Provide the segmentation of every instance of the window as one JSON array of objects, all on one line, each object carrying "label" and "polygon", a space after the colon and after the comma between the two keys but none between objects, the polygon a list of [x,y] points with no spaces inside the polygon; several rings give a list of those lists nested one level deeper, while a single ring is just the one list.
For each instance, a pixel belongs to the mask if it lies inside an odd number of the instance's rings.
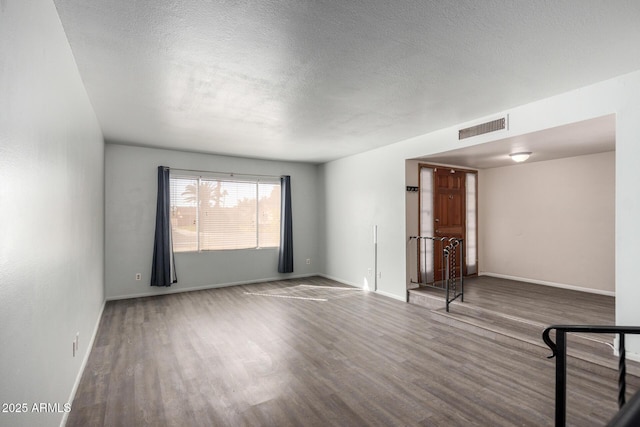
[{"label": "window", "polygon": [[280,183],[275,181],[210,177],[185,175],[172,173],[170,178],[172,238],[174,251],[179,252],[278,247],[280,238]]}]

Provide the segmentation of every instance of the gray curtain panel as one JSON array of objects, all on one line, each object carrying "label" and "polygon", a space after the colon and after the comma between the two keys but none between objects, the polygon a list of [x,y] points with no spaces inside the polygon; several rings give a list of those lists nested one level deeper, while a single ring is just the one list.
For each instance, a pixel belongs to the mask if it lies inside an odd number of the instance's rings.
[{"label": "gray curtain panel", "polygon": [[177,281],[172,244],[170,216],[170,171],[168,167],[158,166],[158,186],[156,220],[155,237],[150,286],[170,286]]},{"label": "gray curtain panel", "polygon": [[291,197],[291,189],[290,176],[281,176],[280,180],[281,184],[281,220],[280,227],[281,231],[279,253],[278,273],[290,273],[294,271],[293,252],[292,220]]}]

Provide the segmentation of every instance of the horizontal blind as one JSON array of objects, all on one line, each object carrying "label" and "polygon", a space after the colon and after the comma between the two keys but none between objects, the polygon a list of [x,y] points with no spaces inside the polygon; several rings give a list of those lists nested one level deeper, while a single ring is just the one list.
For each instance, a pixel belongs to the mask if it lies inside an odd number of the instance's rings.
[{"label": "horizontal blind", "polygon": [[257,247],[256,236],[256,183],[222,181],[203,179],[200,186],[207,192],[201,195],[201,217],[200,237],[201,241],[200,250],[240,249]]},{"label": "horizontal blind", "polygon": [[258,241],[259,247],[278,247],[280,242],[280,227],[281,193],[279,184],[267,183],[258,183],[258,189],[259,199],[258,206],[259,220],[258,231]]},{"label": "horizontal blind", "polygon": [[279,246],[280,226],[280,184],[273,182],[262,182],[250,179],[242,180],[221,179],[208,176],[193,177],[178,175],[171,175],[171,192],[172,220],[172,229],[174,233],[174,252],[213,250],[242,249]]},{"label": "horizontal blind", "polygon": [[172,239],[174,252],[198,251],[198,211],[197,207],[198,193],[198,179],[193,177],[173,176],[170,177],[170,197],[171,201],[170,205],[171,213]]}]

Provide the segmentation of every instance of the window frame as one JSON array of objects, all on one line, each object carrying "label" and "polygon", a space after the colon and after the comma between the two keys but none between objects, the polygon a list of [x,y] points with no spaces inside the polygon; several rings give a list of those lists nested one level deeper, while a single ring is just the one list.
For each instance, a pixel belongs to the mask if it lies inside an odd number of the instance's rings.
[{"label": "window frame", "polygon": [[[170,172],[170,188],[173,188],[174,179],[194,180],[196,188],[196,199],[194,203],[195,213],[195,241],[196,249],[181,250],[175,246],[176,239],[172,237],[172,248],[175,253],[193,253],[248,250],[279,250],[281,243],[280,231],[281,223],[281,208],[282,198],[280,177],[275,177],[247,175],[222,174],[213,172],[209,173],[200,172],[196,173],[177,169]],[[211,182],[239,184],[252,184],[255,189],[255,233],[254,246],[242,247],[203,248],[202,239],[202,227],[200,199],[201,183],[206,181]],[[261,216],[260,189],[261,184],[273,185],[278,187],[280,194],[278,198],[278,214],[275,219],[278,231],[278,243],[270,246],[262,245],[260,217]],[[179,211],[178,205],[174,203],[174,192],[170,190],[170,204],[171,218],[174,219],[174,213]],[[171,226],[171,232],[174,232],[173,220]]]}]

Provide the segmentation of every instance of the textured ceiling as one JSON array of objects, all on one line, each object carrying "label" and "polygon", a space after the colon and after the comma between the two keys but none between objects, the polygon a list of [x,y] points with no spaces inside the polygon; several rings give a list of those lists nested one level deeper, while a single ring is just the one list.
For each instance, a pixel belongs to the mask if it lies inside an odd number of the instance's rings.
[{"label": "textured ceiling", "polygon": [[354,0],[350,1],[74,0],[54,0],[106,141],[259,158],[321,162],[361,152],[640,69],[640,0],[499,1],[493,0],[422,1]]}]

